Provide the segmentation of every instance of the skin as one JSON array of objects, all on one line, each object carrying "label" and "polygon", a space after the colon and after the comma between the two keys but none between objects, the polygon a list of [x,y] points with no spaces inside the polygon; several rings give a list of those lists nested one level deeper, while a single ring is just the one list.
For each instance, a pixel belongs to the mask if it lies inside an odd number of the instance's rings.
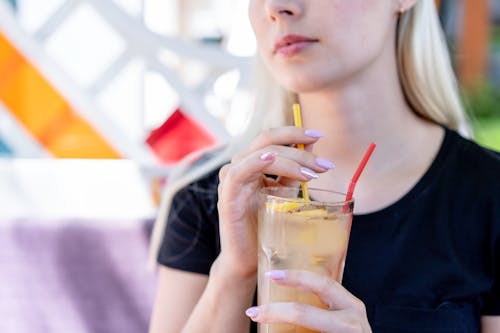
[{"label": "skin", "polygon": [[[159,286],[150,332],[244,332],[249,330],[249,317],[256,322],[280,322],[295,323],[322,332],[371,332],[364,304],[341,285],[325,277],[302,271],[281,271],[270,277],[275,283],[316,293],[331,310],[325,310],[302,304],[278,303],[247,309],[251,305],[256,283],[257,260],[256,221],[256,191],[266,185],[293,185],[305,180],[315,187],[346,190],[352,173],[369,143],[375,141],[378,146],[356,189],[356,213],[372,212],[392,204],[410,190],[431,164],[440,146],[444,134],[441,128],[416,116],[407,104],[400,86],[395,55],[395,33],[399,10],[412,7],[416,0],[250,0],[249,13],[261,56],[272,75],[287,89],[297,93],[301,104],[304,128],[315,130],[314,135],[304,129],[289,127],[271,129],[258,136],[248,150],[238,155],[220,171],[219,202],[221,253],[212,266],[209,277],[160,267]],[[312,38],[316,41],[292,57],[284,57],[274,51],[275,42],[287,34],[297,34]],[[500,333],[500,317],[482,317],[482,333]],[[318,157],[335,162],[338,166],[333,172],[317,163]],[[306,145],[306,151],[300,151],[292,147],[301,143]],[[278,175],[277,180],[266,178],[265,174]],[[310,170],[306,174],[302,171],[305,166]],[[322,175],[317,180],[314,174]]]}]

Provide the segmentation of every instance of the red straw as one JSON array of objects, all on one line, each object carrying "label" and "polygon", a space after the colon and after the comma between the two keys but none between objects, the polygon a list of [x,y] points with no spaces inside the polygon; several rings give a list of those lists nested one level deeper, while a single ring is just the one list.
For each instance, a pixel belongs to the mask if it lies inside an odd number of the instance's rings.
[{"label": "red straw", "polygon": [[358,166],[356,171],[354,175],[351,180],[347,193],[345,202],[346,201],[350,201],[352,199],[355,187],[358,180],[367,163],[373,152],[376,146],[376,144],[375,143],[371,143],[366,152],[363,158]]}]

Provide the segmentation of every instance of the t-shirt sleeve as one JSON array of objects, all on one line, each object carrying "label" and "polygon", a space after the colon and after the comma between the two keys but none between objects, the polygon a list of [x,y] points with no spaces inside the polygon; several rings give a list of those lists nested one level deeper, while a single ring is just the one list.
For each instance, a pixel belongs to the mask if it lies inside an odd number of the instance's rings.
[{"label": "t-shirt sleeve", "polygon": [[485,305],[483,311],[482,315],[500,316],[500,270],[498,262],[500,261],[499,253],[499,249],[497,245],[497,253],[496,259],[497,261],[495,273],[495,279],[494,284],[491,290],[486,297]]},{"label": "t-shirt sleeve", "polygon": [[203,274],[208,274],[212,264],[218,254],[217,247],[217,240],[218,230],[215,229],[218,224],[218,219],[213,213],[216,208],[216,189],[211,191],[205,188],[200,188],[199,184],[194,183],[188,186],[179,191],[174,197],[171,206],[167,221],[166,228],[158,256],[158,263],[168,267],[191,272]]},{"label": "t-shirt sleeve", "polygon": [[489,231],[491,232],[491,245],[490,247],[493,251],[491,259],[493,275],[494,276],[492,288],[485,298],[485,304],[483,311],[483,315],[493,315],[497,316],[500,315],[500,196],[497,194],[500,193],[500,177],[496,177],[493,183],[494,185],[494,194],[493,201],[490,208],[491,210],[491,216],[492,226]]},{"label": "t-shirt sleeve", "polygon": [[[497,207],[496,208],[496,214],[494,222],[495,226],[494,230],[495,230],[493,241],[493,277],[494,275],[493,285],[490,292],[486,295],[483,313],[485,315],[500,316],[500,207]],[[500,206],[500,202],[496,205]]]}]

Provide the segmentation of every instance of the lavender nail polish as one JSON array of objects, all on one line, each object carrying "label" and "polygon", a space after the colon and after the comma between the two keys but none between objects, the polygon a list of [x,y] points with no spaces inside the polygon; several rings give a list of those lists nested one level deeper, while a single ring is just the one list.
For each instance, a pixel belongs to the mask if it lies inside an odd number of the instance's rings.
[{"label": "lavender nail polish", "polygon": [[307,177],[311,179],[316,179],[320,177],[312,170],[308,168],[304,167],[303,166],[300,170],[301,173]]},{"label": "lavender nail polish", "polygon": [[265,273],[265,276],[273,280],[283,280],[286,276],[286,272],[281,270],[273,270]]},{"label": "lavender nail polish", "polygon": [[321,158],[316,158],[315,160],[317,165],[322,168],[329,170],[335,168],[335,164],[328,160]]},{"label": "lavender nail polish", "polygon": [[314,138],[320,138],[324,136],[324,133],[322,131],[311,129],[307,129],[309,130],[305,130],[304,133],[305,135]]},{"label": "lavender nail polish", "polygon": [[269,152],[262,154],[260,157],[261,160],[266,161],[270,161],[274,159],[276,157],[277,153],[273,152]]},{"label": "lavender nail polish", "polygon": [[261,310],[257,307],[251,307],[245,311],[245,314],[252,319],[255,319],[258,315],[260,311]]}]

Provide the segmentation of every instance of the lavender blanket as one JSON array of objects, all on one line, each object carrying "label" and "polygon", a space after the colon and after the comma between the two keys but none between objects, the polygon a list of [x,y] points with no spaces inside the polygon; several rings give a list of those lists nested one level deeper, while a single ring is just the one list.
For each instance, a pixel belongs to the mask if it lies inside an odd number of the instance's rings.
[{"label": "lavender blanket", "polygon": [[154,272],[147,269],[148,240],[151,222],[147,221],[139,221],[131,223],[109,223],[109,221],[68,221],[53,224],[45,221],[22,220],[20,221],[0,221],[0,333],[11,333],[67,332],[76,333],[130,333],[147,332],[148,321],[152,305],[155,280]]}]

